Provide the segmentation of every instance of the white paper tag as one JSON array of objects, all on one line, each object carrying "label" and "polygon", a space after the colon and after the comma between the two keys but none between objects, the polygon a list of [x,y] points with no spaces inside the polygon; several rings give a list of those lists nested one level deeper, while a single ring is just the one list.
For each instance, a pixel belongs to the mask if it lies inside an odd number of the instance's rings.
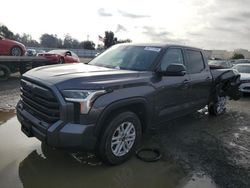
[{"label": "white paper tag", "polygon": [[153,47],[145,47],[144,50],[155,51],[156,52],[160,52],[161,48]]}]

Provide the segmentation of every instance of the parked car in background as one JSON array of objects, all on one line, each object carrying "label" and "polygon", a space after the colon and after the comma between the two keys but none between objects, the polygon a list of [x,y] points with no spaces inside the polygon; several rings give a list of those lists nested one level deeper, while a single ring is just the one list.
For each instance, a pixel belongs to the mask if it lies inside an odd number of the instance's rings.
[{"label": "parked car in background", "polygon": [[36,50],[37,54],[40,53],[46,53],[46,51],[44,50]]},{"label": "parked car in background", "polygon": [[250,64],[250,60],[248,59],[237,59],[239,60],[235,60],[233,63],[233,65],[240,64]]},{"label": "parked car in background", "polygon": [[225,60],[209,60],[208,63],[211,69],[212,68],[218,68],[223,69],[230,68],[234,65],[230,62]]},{"label": "parked car in background", "polygon": [[52,64],[56,64],[71,63],[79,63],[80,61],[79,57],[73,52],[68,50],[53,50],[51,51],[42,53],[38,53],[37,56],[42,56],[48,59]]},{"label": "parked car in background", "polygon": [[13,40],[7,39],[2,36],[0,36],[0,55],[5,56],[23,56],[25,54],[26,50],[25,46],[23,44]]},{"label": "parked car in background", "polygon": [[240,91],[244,93],[250,93],[250,64],[238,64],[234,66],[233,69],[235,69],[239,72],[241,76],[240,77],[241,83],[240,87]]},{"label": "parked car in background", "polygon": [[37,53],[35,49],[27,49],[26,54],[28,56],[36,56]]}]

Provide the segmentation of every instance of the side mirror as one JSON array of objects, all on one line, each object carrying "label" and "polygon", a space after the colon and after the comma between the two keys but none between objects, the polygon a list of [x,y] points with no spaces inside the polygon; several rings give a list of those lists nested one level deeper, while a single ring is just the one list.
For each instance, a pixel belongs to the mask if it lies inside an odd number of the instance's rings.
[{"label": "side mirror", "polygon": [[65,55],[66,56],[71,56],[71,53],[70,52],[66,52]]},{"label": "side mirror", "polygon": [[186,67],[182,64],[170,64],[166,69],[165,73],[164,71],[160,72],[165,76],[184,76],[186,73]]},{"label": "side mirror", "polygon": [[3,39],[1,35],[0,38],[1,41]]}]

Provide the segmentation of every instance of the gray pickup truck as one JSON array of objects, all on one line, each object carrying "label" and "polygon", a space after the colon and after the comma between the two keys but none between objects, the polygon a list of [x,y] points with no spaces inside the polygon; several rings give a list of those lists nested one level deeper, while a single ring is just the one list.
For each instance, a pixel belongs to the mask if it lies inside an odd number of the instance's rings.
[{"label": "gray pickup truck", "polygon": [[240,77],[237,71],[224,69],[210,70],[203,51],[196,48],[176,45],[154,44],[122,44],[113,46],[86,64],[55,65],[36,68],[24,74],[21,79],[21,98],[17,105],[17,116],[21,124],[22,131],[29,137],[35,137],[51,147],[75,150],[88,150],[93,151],[105,162],[112,165],[120,164],[131,157],[137,148],[143,133],[151,128],[170,120],[187,114],[208,106],[208,110],[211,115],[219,115],[225,112],[226,99],[240,99],[238,88],[240,83]]}]

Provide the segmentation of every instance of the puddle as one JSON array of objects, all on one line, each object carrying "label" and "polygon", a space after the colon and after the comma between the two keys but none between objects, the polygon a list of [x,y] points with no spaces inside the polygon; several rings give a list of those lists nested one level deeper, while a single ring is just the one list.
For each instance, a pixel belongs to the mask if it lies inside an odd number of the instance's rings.
[{"label": "puddle", "polygon": [[25,187],[62,187],[60,188],[69,187],[118,187],[124,188],[137,187],[158,187],[156,188],[175,187],[182,179],[186,175],[174,165],[166,162],[150,163],[146,163],[139,161],[135,158],[119,166],[111,167],[100,165],[95,166],[82,164],[70,155],[65,153],[55,158],[54,157],[42,158],[40,156],[36,151],[33,151],[20,163],[19,172],[20,179],[24,186]]},{"label": "puddle", "polygon": [[10,110],[12,111],[0,111],[0,126],[11,118],[15,116],[14,110]]},{"label": "puddle", "polygon": [[[215,118],[208,116],[206,108],[193,115],[188,116],[172,122],[171,126],[160,129],[143,144],[153,145],[160,146],[164,157],[159,161],[155,163],[147,163],[134,158],[127,162],[121,165],[111,167],[103,165],[94,155],[87,153],[69,153],[64,151],[52,150],[41,145],[41,142],[34,138],[28,138],[21,132],[19,123],[16,118],[14,111],[6,112],[0,112],[0,187],[25,188],[44,188],[57,187],[64,188],[72,187],[76,188],[80,187],[137,188],[217,188],[216,184],[212,181],[210,177],[214,179],[219,186],[224,187],[229,184],[235,187],[244,187],[244,182],[247,182],[248,175],[242,169],[238,171],[242,174],[237,174],[234,169],[240,166],[232,166],[231,160],[228,160],[226,156],[234,159],[234,154],[240,155],[241,159],[235,158],[239,161],[239,165],[249,165],[249,127],[247,126],[249,121],[249,106],[241,107],[242,102],[235,102],[236,107],[229,106],[227,114]],[[204,171],[210,176],[196,173],[192,177],[183,171],[185,162],[189,163],[197,169],[190,169],[189,174],[193,171]],[[174,160],[179,162],[183,160],[182,167],[173,162]],[[223,143],[228,143],[229,147],[225,150]],[[227,152],[230,148],[231,154]]]},{"label": "puddle", "polygon": [[186,182],[185,181],[181,187],[182,188],[217,188],[216,184],[211,180],[212,179],[208,177],[208,176],[197,173],[198,174],[195,174],[190,178],[187,179]]},{"label": "puddle", "polygon": [[239,130],[242,131],[250,132],[250,128],[246,126],[242,127],[240,127]]},{"label": "puddle", "polygon": [[41,144],[36,138],[28,138],[20,131],[20,126],[14,113],[2,112],[0,114],[2,124],[0,127],[0,188],[11,187],[25,188],[34,187],[38,188],[51,187],[58,187],[62,188],[75,187],[73,188],[82,187],[106,187],[110,188],[114,187],[118,188],[143,187],[172,188],[177,187],[186,175],[178,165],[165,161],[161,161],[154,163],[146,163],[135,158],[121,165],[112,167],[103,165],[94,155],[81,153],[70,153],[59,150],[54,150]]}]

